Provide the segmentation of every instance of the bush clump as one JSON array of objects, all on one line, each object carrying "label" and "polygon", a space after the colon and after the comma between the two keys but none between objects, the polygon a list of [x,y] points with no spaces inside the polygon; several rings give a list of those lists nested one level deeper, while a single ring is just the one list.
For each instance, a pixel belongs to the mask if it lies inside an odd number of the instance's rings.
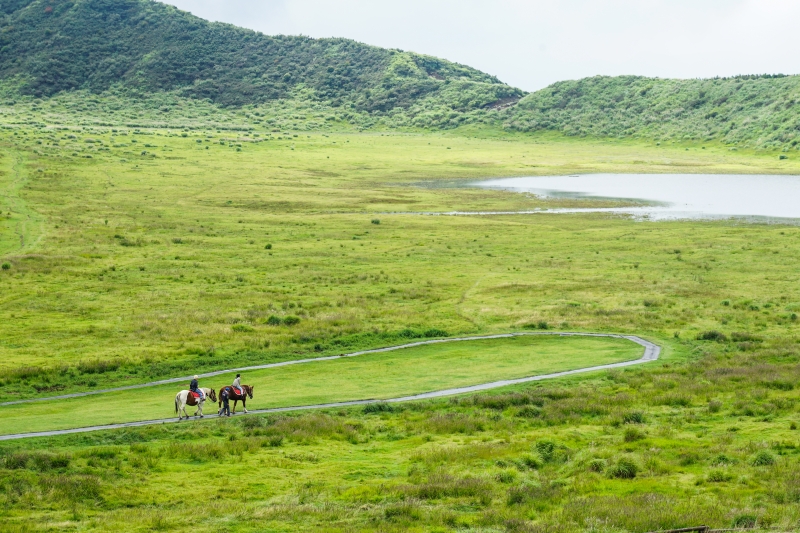
[{"label": "bush clump", "polygon": [[723,342],[727,341],[727,337],[722,333],[715,330],[711,330],[698,333],[697,340]]},{"label": "bush clump", "polygon": [[588,469],[592,472],[601,473],[605,470],[606,466],[606,460],[597,458],[593,459],[589,462]]},{"label": "bush clump", "polygon": [[266,321],[267,325],[274,326],[280,326],[283,322],[281,318],[275,315],[271,315]]},{"label": "bush clump", "polygon": [[293,326],[299,324],[301,320],[300,318],[296,316],[291,315],[286,317],[283,320],[283,324],[287,326]]},{"label": "bush clump", "polygon": [[750,515],[738,515],[733,521],[731,525],[733,529],[752,529],[756,527],[758,521],[756,516]]},{"label": "bush clump", "polygon": [[623,415],[623,424],[641,424],[645,423],[645,416],[643,412],[639,411],[632,411]]},{"label": "bush clump", "polygon": [[4,262],[2,265],[2,270],[10,270],[11,266],[11,264],[7,262]]},{"label": "bush clump", "polygon": [[626,458],[620,458],[617,463],[608,470],[608,475],[610,478],[623,479],[633,479],[637,476],[639,469],[636,463],[630,459]]},{"label": "bush clump", "polygon": [[625,429],[623,437],[624,441],[628,443],[646,439],[646,434],[642,431],[634,427],[629,427]]},{"label": "bush clump", "polygon": [[750,462],[752,466],[770,466],[775,464],[776,462],[775,456],[767,450],[762,450],[753,455]]},{"label": "bush clump", "polygon": [[377,402],[375,403],[371,403],[364,406],[363,411],[364,414],[371,414],[389,412],[394,412],[396,407],[386,402]]},{"label": "bush clump", "polygon": [[707,481],[713,483],[726,482],[731,480],[732,476],[728,473],[723,470],[716,469],[709,472],[707,477]]}]

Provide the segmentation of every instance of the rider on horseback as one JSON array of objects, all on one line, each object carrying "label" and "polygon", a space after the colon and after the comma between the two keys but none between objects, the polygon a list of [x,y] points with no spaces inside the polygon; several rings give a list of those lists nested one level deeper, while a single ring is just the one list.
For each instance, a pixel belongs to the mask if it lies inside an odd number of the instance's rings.
[{"label": "rider on horseback", "polygon": [[203,393],[201,389],[199,388],[198,377],[199,376],[195,375],[190,384],[190,391],[193,393],[198,395],[199,399],[203,399],[204,394]]},{"label": "rider on horseback", "polygon": [[242,388],[240,381],[240,374],[237,374],[236,377],[233,382],[232,386],[234,390],[234,392],[240,396],[244,396],[244,391]]}]

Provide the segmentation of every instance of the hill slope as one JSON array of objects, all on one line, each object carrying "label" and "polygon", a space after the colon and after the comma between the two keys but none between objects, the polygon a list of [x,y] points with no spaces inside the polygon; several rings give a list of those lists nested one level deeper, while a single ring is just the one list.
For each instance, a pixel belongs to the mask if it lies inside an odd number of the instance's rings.
[{"label": "hill slope", "polygon": [[[303,37],[269,36],[229,25],[208,22],[170,6],[147,0],[0,0],[0,78],[16,80],[21,93],[37,96],[51,96],[64,90],[87,89],[98,93],[116,86],[145,92],[176,91],[183,96],[209,99],[221,105],[256,104],[287,97],[300,85],[313,90],[318,98],[366,112],[387,112],[396,108],[406,108],[425,99],[445,102],[458,111],[476,110],[501,100],[519,98],[523,93],[478,70],[432,57],[369,46],[345,39],[314,39]],[[451,83],[460,86],[461,98],[452,98]]]},{"label": "hill slope", "polygon": [[660,140],[719,140],[726,143],[750,145],[756,147],[788,150],[796,147],[800,139],[800,76],[746,76],[723,79],[683,80],[622,76],[618,77],[596,77],[573,81],[560,82],[524,97],[513,109],[506,112],[506,127],[518,131],[554,130],[568,135],[619,136],[645,136]]}]

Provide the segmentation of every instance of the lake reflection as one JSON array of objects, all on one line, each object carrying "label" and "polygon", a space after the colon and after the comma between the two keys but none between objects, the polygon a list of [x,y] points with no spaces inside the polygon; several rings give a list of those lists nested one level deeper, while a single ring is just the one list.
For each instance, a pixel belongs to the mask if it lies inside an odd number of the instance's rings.
[{"label": "lake reflection", "polygon": [[772,175],[708,175],[686,174],[590,174],[592,175],[527,177],[488,180],[469,184],[472,186],[533,194],[545,198],[593,198],[629,200],[642,206],[638,207],[597,209],[553,209],[554,212],[602,212],[625,213],[657,219],[753,217],[800,219],[800,176]]}]

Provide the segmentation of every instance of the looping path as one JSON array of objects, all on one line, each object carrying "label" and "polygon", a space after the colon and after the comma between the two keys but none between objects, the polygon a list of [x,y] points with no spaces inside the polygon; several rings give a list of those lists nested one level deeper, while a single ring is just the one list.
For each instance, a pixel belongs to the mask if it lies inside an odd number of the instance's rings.
[{"label": "looping path", "polygon": [[[483,391],[518,384],[551,379],[590,372],[638,365],[658,360],[662,347],[637,336],[613,334],[549,332],[525,332],[421,341],[403,345],[357,352],[345,355],[306,359],[217,371],[200,375],[203,378],[238,372],[275,368],[285,366],[386,352],[423,345],[442,343],[504,338],[535,335],[579,336],[623,338],[640,345],[644,348],[644,355],[636,360],[608,364],[522,378],[498,381],[465,387],[454,388],[383,400],[368,399],[312,405],[252,410],[248,414],[264,414],[365,405],[379,402],[398,403],[437,398]],[[179,423],[176,418],[163,419],[50,431],[4,435],[0,436],[0,441],[53,436],[172,423]],[[95,391],[4,403],[0,406],[81,397],[111,392],[143,388],[172,383],[189,381],[189,376],[142,384]]]}]

